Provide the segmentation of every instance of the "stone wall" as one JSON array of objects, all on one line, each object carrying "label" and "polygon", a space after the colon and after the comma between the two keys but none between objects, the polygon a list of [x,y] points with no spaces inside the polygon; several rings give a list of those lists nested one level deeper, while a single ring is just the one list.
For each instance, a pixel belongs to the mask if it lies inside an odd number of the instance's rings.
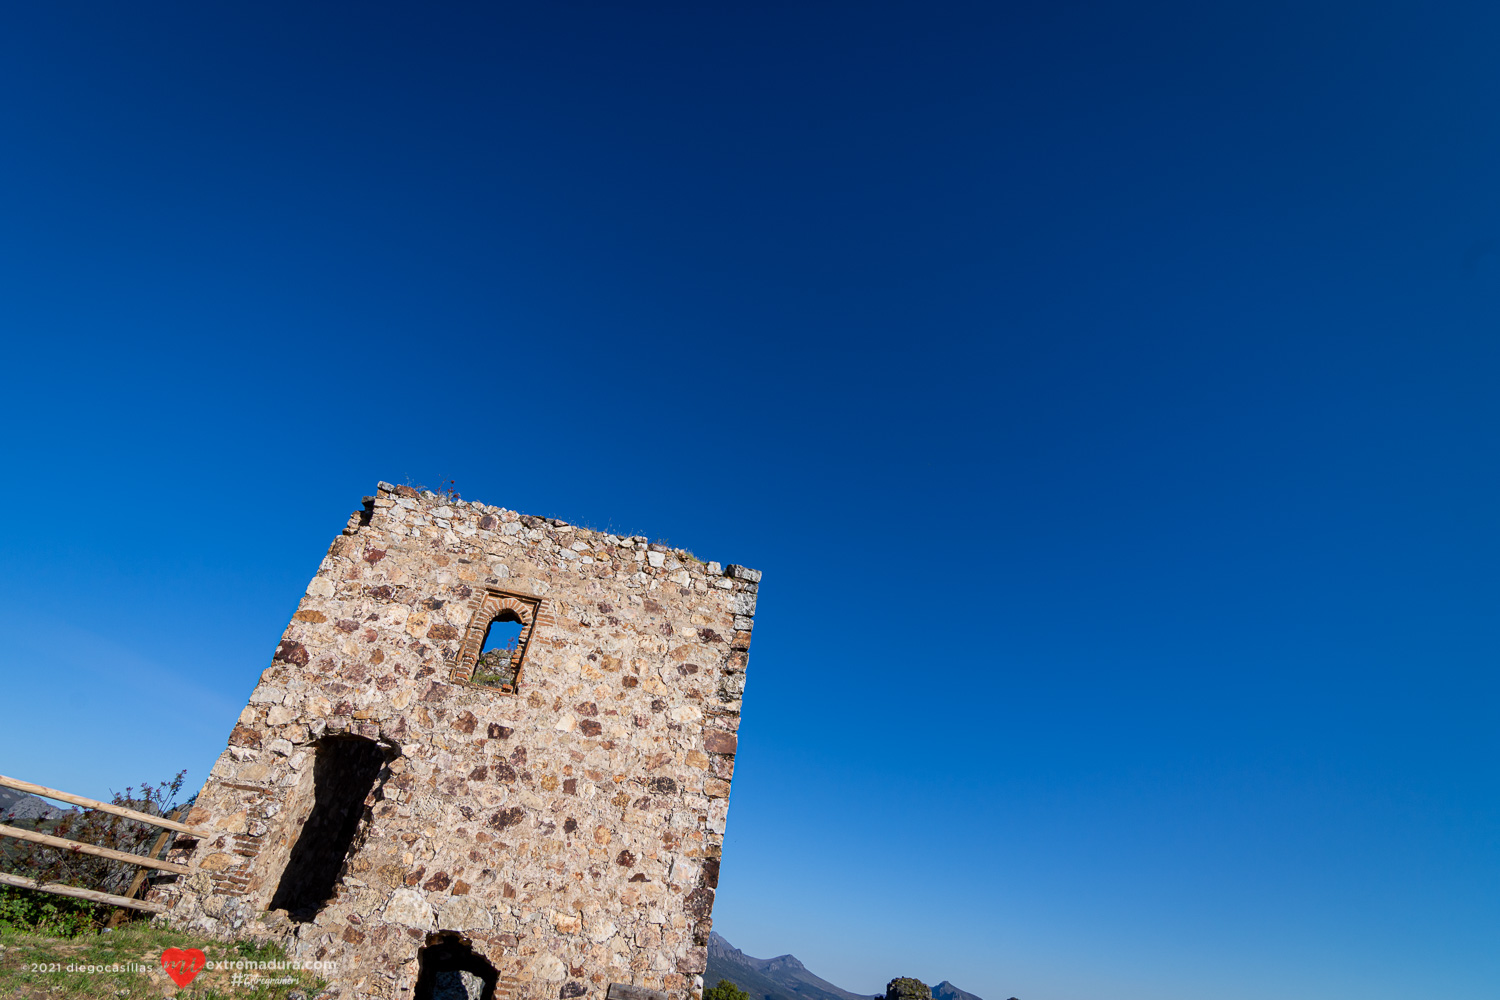
[{"label": "stone wall", "polygon": [[[197,866],[196,874],[156,884],[149,897],[170,904],[170,921],[201,933],[282,936],[293,958],[336,963],[332,980],[344,996],[413,1000],[423,954],[470,950],[496,972],[498,998],[603,998],[613,982],[689,997],[700,993],[725,823],[759,571],[698,560],[685,551],[382,483],[329,549],[201,792],[189,823],[222,832],[211,840],[184,843],[173,854]],[[468,681],[487,620],[507,608],[528,626],[514,692]],[[331,897],[320,902],[318,871],[326,869]]]}]

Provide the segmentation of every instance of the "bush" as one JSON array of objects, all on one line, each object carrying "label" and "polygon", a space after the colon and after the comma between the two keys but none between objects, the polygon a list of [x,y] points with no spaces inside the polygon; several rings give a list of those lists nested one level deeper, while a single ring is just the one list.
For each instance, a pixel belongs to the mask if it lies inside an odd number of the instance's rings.
[{"label": "bush", "polygon": [[715,985],[704,990],[703,995],[703,1000],[750,1000],[749,994],[731,981],[726,979],[721,979]]},{"label": "bush", "polygon": [[39,931],[61,936],[70,937],[93,929],[108,909],[86,901],[23,889],[0,885],[0,932],[10,931],[15,932]]}]

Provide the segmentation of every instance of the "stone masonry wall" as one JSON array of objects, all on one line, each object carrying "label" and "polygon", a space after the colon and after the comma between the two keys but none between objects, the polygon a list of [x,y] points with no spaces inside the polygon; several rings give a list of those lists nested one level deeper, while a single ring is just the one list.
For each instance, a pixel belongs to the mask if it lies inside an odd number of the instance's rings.
[{"label": "stone masonry wall", "polygon": [[[191,877],[168,876],[148,897],[171,905],[170,921],[205,934],[283,936],[293,958],[337,963],[331,980],[344,997],[412,999],[421,947],[443,940],[464,942],[499,971],[498,998],[604,998],[611,982],[651,988],[685,1000],[700,993],[725,823],[759,571],[699,561],[684,551],[382,483],[330,547],[187,820],[222,833],[211,840],[182,842],[172,855],[198,867]],[[373,740],[385,757],[372,792],[354,808],[360,823],[331,898],[308,920],[268,909],[314,798],[313,765],[332,740]],[[487,617],[503,604],[532,617],[514,694],[466,682]]]}]

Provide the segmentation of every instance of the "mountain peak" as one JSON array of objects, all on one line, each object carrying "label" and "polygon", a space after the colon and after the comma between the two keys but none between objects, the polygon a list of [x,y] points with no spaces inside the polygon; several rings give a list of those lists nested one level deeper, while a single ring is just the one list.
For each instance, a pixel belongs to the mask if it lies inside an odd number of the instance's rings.
[{"label": "mountain peak", "polygon": [[[834,985],[808,971],[803,963],[792,954],[785,954],[769,959],[754,958],[737,949],[715,930],[709,936],[707,969],[704,975],[704,987],[710,987],[722,980],[729,980],[748,993],[752,1000],[872,1000],[869,996],[848,991]],[[982,1000],[945,980],[931,990],[933,1000]]]},{"label": "mountain peak", "polygon": [[950,982],[945,980],[932,988],[933,1000],[980,1000],[980,998],[955,986]]},{"label": "mountain peak", "polygon": [[716,932],[711,932],[708,945],[708,967],[703,977],[706,988],[723,979],[729,980],[749,993],[753,1000],[869,1000],[863,996],[840,988],[809,972],[800,960],[790,953],[765,960],[746,955]]}]

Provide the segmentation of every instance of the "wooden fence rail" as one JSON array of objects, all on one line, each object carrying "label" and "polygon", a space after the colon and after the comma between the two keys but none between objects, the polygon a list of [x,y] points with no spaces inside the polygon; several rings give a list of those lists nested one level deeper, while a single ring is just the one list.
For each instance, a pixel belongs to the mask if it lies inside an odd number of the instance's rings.
[{"label": "wooden fence rail", "polygon": [[[164,831],[147,856],[143,856],[0,824],[0,837],[9,837],[58,849],[97,856],[143,868],[149,868],[187,875],[194,870],[189,866],[155,859],[169,836]],[[13,778],[0,775],[0,786],[104,812],[134,821],[203,839],[215,837],[214,832],[188,826],[177,821],[181,810],[173,814],[174,818],[156,816],[110,803],[106,803]],[[126,897],[54,883],[43,884],[32,879],[0,872],[0,884],[154,913],[165,913],[165,906],[131,898],[144,882],[144,871],[137,874]]]},{"label": "wooden fence rail", "polygon": [[30,879],[5,873],[0,873],[0,884],[26,889],[87,900],[93,902],[107,904],[140,910],[152,913],[161,913],[166,911],[166,907],[160,904],[53,883],[43,884]]},{"label": "wooden fence rail", "polygon": [[[129,887],[123,895],[127,898],[135,898],[143,885],[149,870],[143,867],[136,872]],[[154,859],[159,855],[171,836],[171,831],[163,830],[145,857]],[[109,928],[117,927],[125,915],[124,909],[115,908],[106,923]],[[174,811],[169,818],[178,820],[188,810],[185,805]]]},{"label": "wooden fence rail", "polygon": [[183,833],[202,839],[210,839],[217,835],[211,831],[191,827],[166,818],[75,795],[28,782],[0,775],[0,786],[6,787],[96,810]]},{"label": "wooden fence rail", "polygon": [[0,824],[0,836],[14,838],[68,851],[89,854],[120,862],[182,874],[192,874],[192,869],[187,866],[120,851]]}]

